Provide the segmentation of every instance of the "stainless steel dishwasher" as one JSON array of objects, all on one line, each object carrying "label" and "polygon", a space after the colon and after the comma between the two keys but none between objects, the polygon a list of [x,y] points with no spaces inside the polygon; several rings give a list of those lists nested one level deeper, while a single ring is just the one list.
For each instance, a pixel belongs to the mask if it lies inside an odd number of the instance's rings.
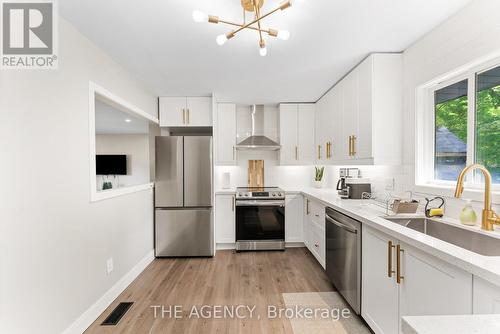
[{"label": "stainless steel dishwasher", "polygon": [[326,212],[326,271],[330,280],[335,286],[338,291],[346,300],[356,313],[360,315],[361,295],[361,223],[333,209],[327,207]]}]

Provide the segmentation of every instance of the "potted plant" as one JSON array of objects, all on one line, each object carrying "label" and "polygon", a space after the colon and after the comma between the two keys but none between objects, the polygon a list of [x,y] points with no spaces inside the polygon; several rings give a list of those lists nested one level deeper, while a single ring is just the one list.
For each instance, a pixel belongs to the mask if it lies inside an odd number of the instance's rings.
[{"label": "potted plant", "polygon": [[316,166],[315,169],[315,173],[314,186],[317,188],[322,188],[323,184],[322,179],[323,181],[324,171],[325,166],[321,167],[320,167]]}]

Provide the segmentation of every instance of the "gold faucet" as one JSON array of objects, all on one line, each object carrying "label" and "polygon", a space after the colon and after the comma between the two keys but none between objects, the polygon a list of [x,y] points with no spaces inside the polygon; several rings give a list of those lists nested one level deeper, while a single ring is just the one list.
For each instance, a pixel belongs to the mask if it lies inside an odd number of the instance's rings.
[{"label": "gold faucet", "polygon": [[485,188],[484,201],[484,207],[482,213],[482,229],[488,231],[494,231],[494,224],[500,225],[500,217],[492,210],[491,197],[491,175],[487,169],[482,165],[478,164],[474,164],[464,168],[461,172],[458,178],[455,193],[455,198],[461,198],[464,188],[464,179],[466,174],[471,170],[479,169],[483,173],[484,177]]}]

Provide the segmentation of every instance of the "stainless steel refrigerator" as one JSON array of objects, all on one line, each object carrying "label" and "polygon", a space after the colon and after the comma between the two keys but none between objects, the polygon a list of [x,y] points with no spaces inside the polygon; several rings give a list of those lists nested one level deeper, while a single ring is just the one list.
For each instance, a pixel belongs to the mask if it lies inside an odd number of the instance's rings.
[{"label": "stainless steel refrigerator", "polygon": [[165,257],[214,256],[214,244],[212,210],[212,138],[208,136],[157,136],[156,141],[156,169],[155,192],[155,253],[157,257]]}]

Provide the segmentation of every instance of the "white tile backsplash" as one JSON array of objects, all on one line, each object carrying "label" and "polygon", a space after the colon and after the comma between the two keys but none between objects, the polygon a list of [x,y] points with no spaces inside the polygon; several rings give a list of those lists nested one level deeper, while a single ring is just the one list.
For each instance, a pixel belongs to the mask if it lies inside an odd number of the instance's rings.
[{"label": "white tile backsplash", "polygon": [[[239,166],[216,166],[215,171],[215,185],[216,189],[221,189],[223,173],[228,171],[231,175],[231,187],[247,186],[247,174],[248,160],[253,159],[265,159],[265,186],[278,186],[284,189],[299,189],[303,187],[311,187],[314,176],[314,166],[280,166],[278,159],[278,152],[240,151],[238,154]],[[372,191],[378,198],[386,198],[387,194],[406,199],[411,195],[407,192],[413,188],[413,183],[411,171],[411,166],[402,166],[348,166],[351,167],[356,167],[360,169],[362,177],[369,178],[372,185]],[[446,215],[457,220],[461,210],[465,204],[465,200],[451,197],[445,197],[446,203]],[[326,166],[324,178],[324,187],[334,190],[338,181],[339,169],[344,166]],[[425,203],[425,197],[432,197],[437,196],[434,194],[413,193],[413,198],[419,200],[421,204],[418,211],[422,213]],[[482,202],[476,201],[472,204],[479,218],[483,206]],[[394,178],[394,190],[385,190],[387,178]],[[500,211],[500,206],[493,206],[496,211]]]}]

